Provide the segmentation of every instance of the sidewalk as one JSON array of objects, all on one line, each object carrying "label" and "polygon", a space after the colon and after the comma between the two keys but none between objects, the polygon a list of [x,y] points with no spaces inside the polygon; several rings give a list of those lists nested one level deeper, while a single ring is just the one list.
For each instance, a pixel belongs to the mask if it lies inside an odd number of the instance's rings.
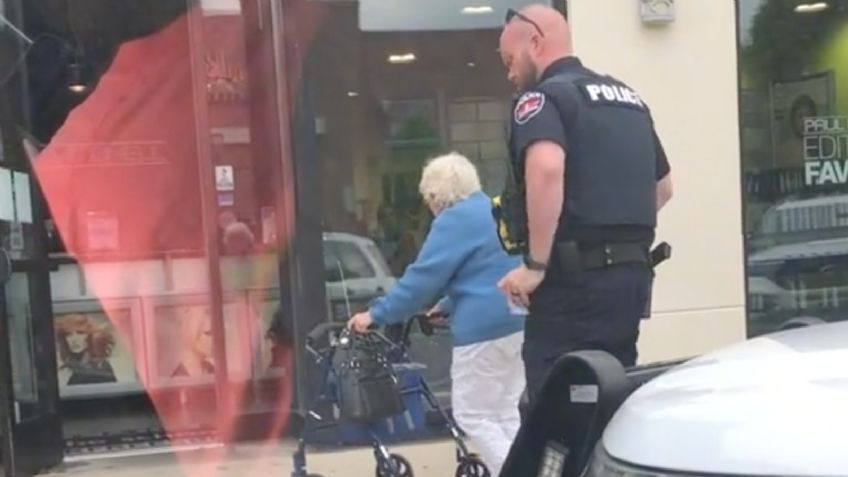
[{"label": "sidewalk", "polygon": [[[89,459],[74,459],[43,475],[61,477],[289,477],[292,470],[291,456],[295,448],[295,441],[288,440],[266,445],[249,444],[232,446],[228,456],[215,463],[201,462],[205,454],[201,451],[186,452],[176,455],[171,453],[145,456],[115,457],[100,456]],[[307,454],[308,472],[328,477],[369,477],[375,475],[375,465],[370,448],[345,448],[335,451],[312,451]],[[411,462],[416,477],[454,477],[456,468],[454,443],[448,439],[407,445],[398,445],[390,447],[391,452],[401,454]]]}]

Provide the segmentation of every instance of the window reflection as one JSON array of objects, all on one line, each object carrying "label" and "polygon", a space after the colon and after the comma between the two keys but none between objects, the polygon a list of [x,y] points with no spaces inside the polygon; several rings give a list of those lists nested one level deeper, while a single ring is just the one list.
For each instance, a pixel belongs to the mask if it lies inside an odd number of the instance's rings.
[{"label": "window reflection", "polygon": [[[417,253],[432,218],[417,194],[419,175],[426,158],[455,149],[475,162],[487,193],[497,193],[503,185],[506,163],[506,126],[512,93],[495,50],[505,11],[532,2],[523,0],[493,0],[474,6],[443,0],[429,2],[329,1],[242,2],[229,0],[55,2],[51,0],[3,0],[31,44],[1,32],[0,78],[14,78],[1,86],[14,105],[2,107],[2,152],[31,163],[49,216],[45,224],[56,269],[51,274],[61,398],[72,413],[64,413],[67,435],[140,430],[161,425],[172,431],[215,427],[232,431],[232,421],[215,421],[219,412],[272,414],[270,435],[280,435],[288,415],[298,335],[322,319],[343,320],[389,290]],[[449,332],[440,329],[433,337],[413,336],[413,358],[427,365],[427,378],[441,393],[449,389]],[[126,404],[124,419],[99,420],[105,408],[100,398]],[[22,251],[31,252],[31,229],[16,232],[3,223],[4,240],[20,239]],[[318,278],[299,289],[290,268]],[[290,238],[296,233],[304,263],[290,257]],[[283,25],[269,22],[271,9],[277,8]]]},{"label": "window reflection", "polygon": [[[280,149],[282,126],[266,119],[277,114],[277,89],[273,37],[256,37],[257,6],[230,0],[199,0],[102,2],[4,1],[14,20],[32,42],[15,56],[0,54],[0,78],[18,67],[14,82],[3,84],[5,98],[15,98],[12,107],[2,107],[2,148],[31,163],[49,216],[47,223],[54,269],[50,275],[55,319],[54,340],[66,435],[125,435],[159,426],[172,433],[201,429],[223,442],[233,439],[234,421],[247,412],[262,412],[266,421],[257,432],[279,434],[288,420],[292,384],[291,321],[289,282],[279,278],[281,265],[288,253],[288,234],[281,205],[288,199]],[[95,426],[106,402],[122,408],[120,414]],[[0,48],[15,44],[0,28]]]},{"label": "window reflection", "polygon": [[795,316],[814,316],[829,320],[845,319],[848,302],[848,138],[848,71],[844,59],[848,54],[848,2],[841,0],[827,2],[828,8],[814,11],[796,9],[794,3],[774,0],[741,0],[740,6],[742,136],[748,246],[749,334],[756,335],[773,330],[782,322]]}]

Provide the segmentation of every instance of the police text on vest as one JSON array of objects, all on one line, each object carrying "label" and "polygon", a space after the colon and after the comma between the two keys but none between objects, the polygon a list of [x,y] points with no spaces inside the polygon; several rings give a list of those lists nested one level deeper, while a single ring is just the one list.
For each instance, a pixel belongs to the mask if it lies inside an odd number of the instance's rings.
[{"label": "police text on vest", "polygon": [[583,86],[590,100],[595,103],[612,104],[618,103],[619,104],[636,106],[644,109],[644,105],[638,94],[631,89],[620,85],[601,84],[595,83],[590,83]]}]

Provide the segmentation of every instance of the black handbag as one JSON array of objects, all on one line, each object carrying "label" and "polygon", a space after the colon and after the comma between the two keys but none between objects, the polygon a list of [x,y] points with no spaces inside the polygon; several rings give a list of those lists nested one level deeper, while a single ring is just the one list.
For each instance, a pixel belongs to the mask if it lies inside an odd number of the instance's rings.
[{"label": "black handbag", "polygon": [[389,361],[385,355],[385,343],[370,333],[344,333],[341,337],[333,358],[333,365],[337,375],[339,407],[341,419],[347,421],[370,422],[402,413],[405,409],[398,380]]}]

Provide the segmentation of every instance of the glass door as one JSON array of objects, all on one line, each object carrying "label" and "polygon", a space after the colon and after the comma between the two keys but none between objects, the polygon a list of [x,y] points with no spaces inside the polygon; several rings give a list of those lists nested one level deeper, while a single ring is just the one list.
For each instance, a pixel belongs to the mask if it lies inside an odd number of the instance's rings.
[{"label": "glass door", "polygon": [[3,371],[2,390],[2,422],[4,430],[2,456],[6,476],[28,476],[60,463],[63,455],[63,443],[60,420],[57,410],[57,387],[49,291],[47,287],[47,269],[43,265],[46,261],[17,260],[4,249],[1,258],[11,265],[11,271],[0,298],[0,367]]},{"label": "glass door", "polygon": [[29,158],[36,145],[23,131],[29,130],[26,99],[27,82],[24,64],[32,42],[20,29],[22,17],[21,3],[17,0],[0,2],[0,21],[4,28],[0,29],[0,260],[2,275],[0,282],[0,418],[4,476],[28,476],[61,463],[64,447],[57,406],[58,394],[48,262],[46,252],[46,232],[44,218],[34,187]]}]

